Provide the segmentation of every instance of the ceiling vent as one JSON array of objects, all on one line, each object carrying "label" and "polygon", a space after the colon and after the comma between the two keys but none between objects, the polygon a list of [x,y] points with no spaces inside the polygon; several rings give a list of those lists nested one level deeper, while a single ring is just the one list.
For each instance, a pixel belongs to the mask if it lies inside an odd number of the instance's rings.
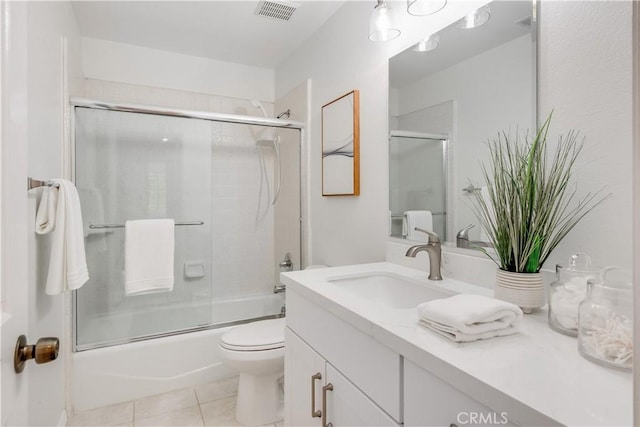
[{"label": "ceiling vent", "polygon": [[281,1],[261,0],[258,4],[254,13],[257,15],[284,21],[288,21],[298,6],[298,4],[286,1]]}]

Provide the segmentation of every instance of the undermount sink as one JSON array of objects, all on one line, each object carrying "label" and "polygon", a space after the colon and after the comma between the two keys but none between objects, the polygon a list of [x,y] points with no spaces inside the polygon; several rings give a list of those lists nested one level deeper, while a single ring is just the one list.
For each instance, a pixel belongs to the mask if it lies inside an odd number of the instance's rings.
[{"label": "undermount sink", "polygon": [[328,279],[329,282],[340,287],[369,301],[394,308],[402,309],[415,307],[420,303],[436,299],[451,297],[455,292],[441,289],[397,274],[385,272],[374,272],[355,275],[337,277]]}]

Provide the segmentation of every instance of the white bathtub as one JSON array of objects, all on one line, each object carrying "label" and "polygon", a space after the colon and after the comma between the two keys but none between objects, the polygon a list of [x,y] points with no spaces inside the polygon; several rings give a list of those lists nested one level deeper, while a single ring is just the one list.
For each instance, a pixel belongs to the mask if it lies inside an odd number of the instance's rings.
[{"label": "white bathtub", "polygon": [[[227,327],[183,334],[74,353],[72,357],[72,367],[71,390],[74,409],[80,411],[131,400],[172,390],[231,377],[236,373],[222,362],[218,346],[222,335],[231,328]],[[214,305],[214,313],[218,314],[230,310],[235,313],[248,311],[247,317],[260,316],[256,312],[271,306],[272,313],[279,310],[283,300],[280,295],[268,295],[259,300],[253,297],[246,300],[238,300],[228,301]]]}]

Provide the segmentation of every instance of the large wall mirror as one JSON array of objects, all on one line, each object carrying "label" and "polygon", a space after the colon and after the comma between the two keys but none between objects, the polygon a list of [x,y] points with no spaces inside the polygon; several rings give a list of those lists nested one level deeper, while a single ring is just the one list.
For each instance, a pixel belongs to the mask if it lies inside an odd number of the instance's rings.
[{"label": "large wall mirror", "polygon": [[466,17],[391,58],[389,62],[389,106],[390,235],[396,237],[419,241],[426,237],[412,232],[416,225],[432,229],[445,241],[455,245],[456,234],[465,227],[474,225],[468,232],[469,239],[478,245],[487,240],[471,208],[470,195],[484,186],[480,164],[488,160],[487,141],[496,137],[499,132],[536,132],[536,28],[532,1],[500,1],[490,2],[474,15]]}]

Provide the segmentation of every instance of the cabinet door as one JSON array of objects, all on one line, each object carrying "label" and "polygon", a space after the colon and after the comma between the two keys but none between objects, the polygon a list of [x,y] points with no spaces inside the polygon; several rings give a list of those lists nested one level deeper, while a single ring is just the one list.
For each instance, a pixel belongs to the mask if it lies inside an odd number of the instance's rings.
[{"label": "cabinet door", "polygon": [[404,366],[404,423],[406,427],[419,426],[481,425],[486,426],[515,426],[509,421],[507,412],[493,410],[483,405],[420,367],[405,359]]},{"label": "cabinet door", "polygon": [[[325,360],[319,355],[290,329],[286,327],[285,332],[285,426],[321,426],[321,418],[312,417],[312,409],[317,410],[321,409],[322,397],[322,387],[325,382]],[[312,394],[315,394],[315,401],[312,400]]]},{"label": "cabinet door", "polygon": [[351,426],[398,426],[398,424],[354,385],[334,368],[331,364],[326,363],[326,384],[332,384],[332,390],[326,392],[327,407],[326,410],[326,422],[331,423],[334,427]]}]

